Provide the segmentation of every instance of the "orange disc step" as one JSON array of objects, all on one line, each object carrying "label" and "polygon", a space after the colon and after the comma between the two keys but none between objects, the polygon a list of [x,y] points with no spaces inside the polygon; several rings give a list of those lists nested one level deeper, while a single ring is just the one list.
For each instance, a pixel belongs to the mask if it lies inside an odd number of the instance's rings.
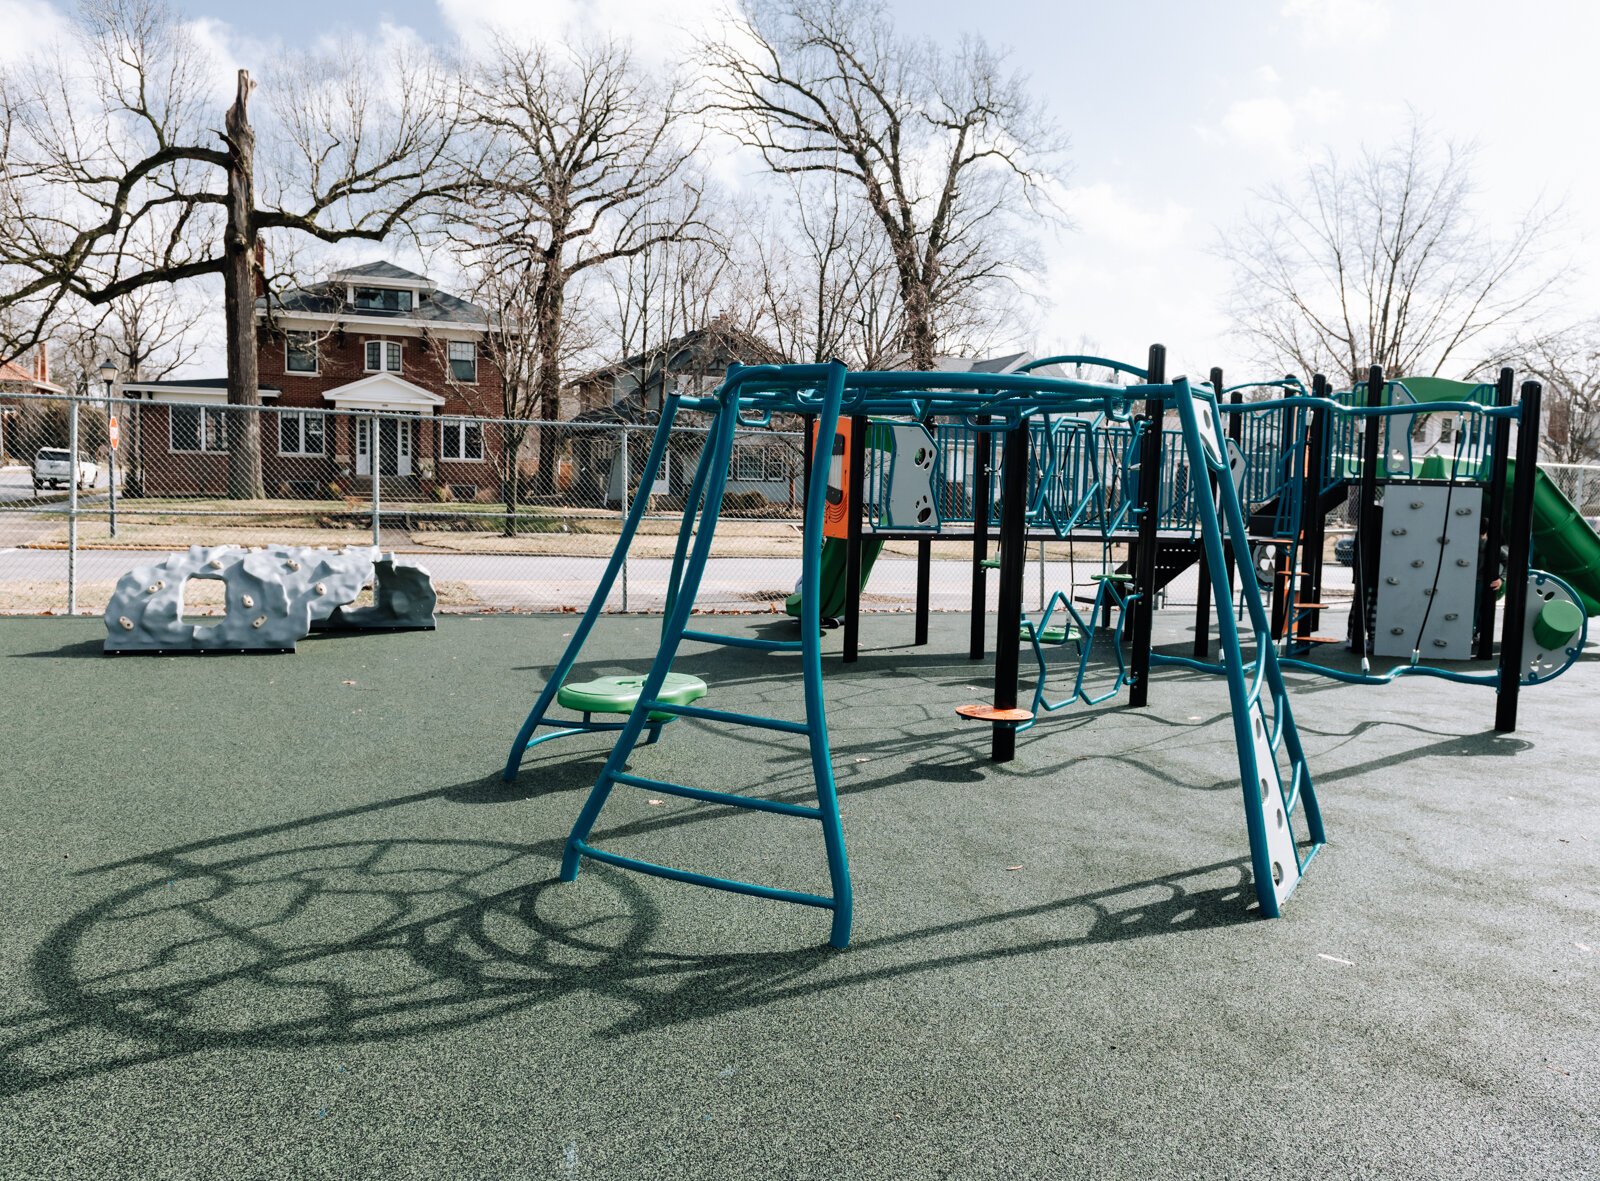
[{"label": "orange disc step", "polygon": [[975,703],[956,707],[956,713],[961,717],[973,720],[1014,724],[1032,720],[1033,714],[1029,710],[1018,708],[1002,708],[989,704]]}]

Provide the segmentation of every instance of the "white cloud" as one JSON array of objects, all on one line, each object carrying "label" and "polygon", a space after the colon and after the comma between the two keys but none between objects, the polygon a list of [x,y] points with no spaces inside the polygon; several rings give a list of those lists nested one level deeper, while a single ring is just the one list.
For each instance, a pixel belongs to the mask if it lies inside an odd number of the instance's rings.
[{"label": "white cloud", "polygon": [[1305,146],[1303,142],[1313,131],[1320,132],[1339,123],[1347,108],[1345,96],[1340,91],[1313,87],[1292,101],[1275,96],[1255,97],[1236,101],[1229,106],[1220,123],[1220,135],[1202,128],[1201,137],[1209,142],[1224,138],[1247,148],[1292,155]]},{"label": "white cloud", "polygon": [[1279,73],[1270,65],[1262,65],[1254,72],[1256,79],[1266,86],[1276,85],[1281,79]]},{"label": "white cloud", "polygon": [[448,27],[470,47],[482,43],[489,31],[498,30],[524,37],[555,39],[575,33],[599,33],[630,41],[641,59],[657,63],[677,59],[689,48],[696,34],[714,24],[728,8],[724,0],[676,0],[668,5],[655,0],[524,0],[437,0],[441,15]]},{"label": "white cloud", "polygon": [[1306,44],[1326,47],[1376,39],[1388,32],[1391,18],[1389,0],[1286,0],[1280,12],[1283,17],[1299,26],[1300,39]]},{"label": "white cloud", "polygon": [[1293,134],[1296,118],[1294,110],[1288,102],[1276,97],[1242,99],[1230,105],[1222,120],[1222,128],[1230,138],[1247,146],[1268,147],[1282,150],[1287,147]]},{"label": "white cloud", "polygon": [[22,62],[62,36],[68,30],[68,23],[64,15],[46,0],[0,0],[0,29],[4,29],[4,36],[0,36],[0,66]]},{"label": "white cloud", "polygon": [[1165,250],[1180,242],[1192,219],[1192,210],[1171,200],[1158,208],[1142,207],[1120,193],[1110,183],[1099,183],[1069,189],[1061,200],[1084,239],[1139,251]]}]

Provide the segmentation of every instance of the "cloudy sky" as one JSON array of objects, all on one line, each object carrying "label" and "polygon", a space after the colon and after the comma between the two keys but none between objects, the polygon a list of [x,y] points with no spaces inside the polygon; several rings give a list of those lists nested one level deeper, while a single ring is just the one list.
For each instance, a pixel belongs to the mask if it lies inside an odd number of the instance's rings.
[{"label": "cloudy sky", "polygon": [[[903,30],[949,43],[972,31],[1009,50],[1071,142],[1064,202],[1074,227],[1042,235],[1036,275],[1049,300],[1039,314],[1040,331],[1017,342],[1032,348],[1073,348],[1087,339],[1109,354],[1134,360],[1152,339],[1167,342],[1179,371],[1201,371],[1216,363],[1238,373],[1249,349],[1229,336],[1223,309],[1229,274],[1214,252],[1219,230],[1236,223],[1250,206],[1252,190],[1294,179],[1308,154],[1383,144],[1405,129],[1413,111],[1440,135],[1476,142],[1477,207],[1486,226],[1507,231],[1535,200],[1563,201],[1567,220],[1559,250],[1580,268],[1559,318],[1573,320],[1600,313],[1600,161],[1593,144],[1600,101],[1590,59],[1600,39],[1600,4],[1583,0],[1157,0],[958,3],[953,0],[890,0]],[[293,52],[308,36],[371,37],[375,46],[404,31],[429,40],[473,42],[493,23],[540,35],[585,25],[625,32],[647,58],[668,59],[718,11],[720,0],[360,0],[337,6],[305,0],[243,5],[217,0],[175,0],[196,21],[224,67]],[[61,7],[46,0],[0,0],[0,26],[12,34],[0,55],[11,55],[59,21]]]}]

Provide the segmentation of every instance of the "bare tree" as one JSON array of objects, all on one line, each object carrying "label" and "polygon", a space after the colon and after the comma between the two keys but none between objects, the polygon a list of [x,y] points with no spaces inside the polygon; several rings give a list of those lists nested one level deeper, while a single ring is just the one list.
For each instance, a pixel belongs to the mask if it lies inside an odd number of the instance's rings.
[{"label": "bare tree", "polygon": [[903,318],[894,260],[870,210],[848,186],[851,182],[835,173],[819,177],[790,176],[788,200],[740,238],[750,256],[743,266],[755,276],[751,285],[759,305],[758,331],[790,362],[822,362],[836,358],[862,370],[887,367],[901,351]]},{"label": "bare tree", "polygon": [[[661,206],[656,216],[665,224],[695,218],[694,233],[657,241],[645,249],[616,261],[608,270],[611,333],[603,335],[611,356],[633,361],[633,377],[642,389],[654,374],[665,374],[668,347],[692,331],[724,332],[730,341],[753,328],[756,312],[746,290],[746,278],[735,259],[732,246],[746,227],[728,202],[701,185],[692,190],[664,190],[651,198]],[[768,358],[744,357],[747,362]]]},{"label": "bare tree", "polygon": [[[263,158],[273,172],[264,201],[256,193],[257,142],[248,107],[254,83],[242,69],[221,130],[206,128],[211,103],[199,49],[170,11],[156,0],[85,0],[73,31],[74,42],[0,82],[0,307],[27,312],[11,321],[25,330],[0,346],[0,355],[37,336],[73,302],[101,308],[144,288],[221,274],[223,282],[230,405],[258,406],[256,333],[257,245],[265,231],[292,230],[328,242],[385,239],[453,189],[455,175],[440,166],[460,112],[450,75],[439,65],[395,51],[380,80],[357,51],[342,59],[304,55],[271,76],[271,115]],[[230,430],[229,496],[248,499],[262,494],[259,416],[249,413]]]},{"label": "bare tree", "polygon": [[894,262],[904,347],[912,368],[931,369],[952,311],[973,305],[975,294],[1003,282],[1023,258],[1015,215],[1023,208],[1043,214],[1040,185],[1063,145],[1018,74],[1005,72],[1004,59],[978,38],[965,38],[953,55],[897,35],[883,0],[745,0],[740,19],[703,47],[710,76],[709,110],[720,113],[739,141],[760,151],[770,169],[783,174],[834,174],[853,181],[881,230]]},{"label": "bare tree", "polygon": [[[473,158],[464,163],[473,196],[457,237],[485,276],[516,272],[530,296],[523,328],[535,343],[530,385],[539,417],[553,419],[558,416],[563,382],[569,290],[588,272],[696,232],[699,207],[688,162],[697,144],[680,139],[681,96],[674,82],[657,83],[635,68],[626,49],[613,41],[556,48],[522,45],[503,38],[496,41],[471,82],[471,123],[476,132]],[[547,431],[539,440],[539,478],[544,492],[555,492],[557,440]],[[682,185],[688,198],[672,204],[652,199],[669,185]]]},{"label": "bare tree", "polygon": [[[541,269],[534,259],[526,259],[522,266],[488,266],[478,272],[473,287],[473,301],[486,310],[488,326],[479,344],[485,360],[500,377],[500,413],[504,420],[496,445],[487,448],[496,464],[506,516],[504,532],[509,537],[517,532],[521,485],[520,460],[535,429],[530,420],[542,417],[544,391],[540,383],[545,354],[544,344],[536,330]],[[557,361],[564,368],[574,356],[591,348],[593,343],[580,318],[566,316]]]},{"label": "bare tree", "polygon": [[1600,318],[1527,337],[1480,367],[1477,374],[1483,380],[1493,380],[1493,373],[1505,364],[1536,377],[1543,386],[1543,449],[1552,462],[1583,464],[1600,461]]},{"label": "bare tree", "polygon": [[1321,371],[1358,382],[1372,363],[1396,375],[1430,376],[1482,346],[1486,334],[1511,331],[1531,318],[1564,277],[1564,269],[1547,261],[1545,251],[1557,213],[1535,206],[1505,238],[1496,240],[1478,223],[1471,208],[1473,146],[1435,140],[1415,120],[1406,136],[1381,150],[1363,150],[1351,165],[1329,152],[1309,167],[1297,187],[1275,187],[1259,194],[1260,210],[1221,240],[1221,254],[1234,266],[1233,315],[1237,332],[1256,345],[1265,366],[1307,373]]},{"label": "bare tree", "polygon": [[103,306],[79,305],[65,327],[66,363],[91,374],[107,358],[117,362],[121,381],[159,381],[194,359],[200,351],[201,311],[176,288],[153,285],[136,289]]}]

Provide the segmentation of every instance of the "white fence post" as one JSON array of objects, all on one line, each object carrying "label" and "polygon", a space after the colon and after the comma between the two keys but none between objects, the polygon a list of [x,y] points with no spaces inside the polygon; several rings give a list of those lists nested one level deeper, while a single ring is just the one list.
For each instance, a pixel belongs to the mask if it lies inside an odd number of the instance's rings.
[{"label": "white fence post", "polygon": [[68,558],[68,615],[77,614],[77,580],[76,575],[78,498],[77,489],[79,477],[78,457],[79,441],[79,403],[75,395],[70,403],[69,418],[69,533]]},{"label": "white fence post", "polygon": [[372,546],[381,548],[381,463],[382,445],[381,416],[374,414],[369,425],[370,429],[369,444],[369,464],[371,482]]}]

